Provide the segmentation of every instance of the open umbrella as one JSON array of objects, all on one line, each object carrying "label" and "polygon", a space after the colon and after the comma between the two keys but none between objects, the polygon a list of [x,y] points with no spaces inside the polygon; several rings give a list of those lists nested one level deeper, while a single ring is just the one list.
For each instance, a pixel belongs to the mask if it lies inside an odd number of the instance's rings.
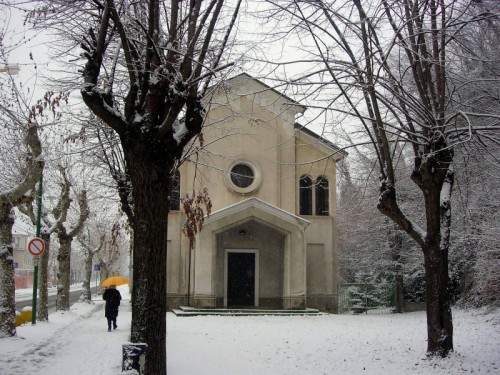
[{"label": "open umbrella", "polygon": [[113,276],[108,278],[101,283],[101,286],[105,287],[109,287],[111,285],[115,285],[117,286],[130,283],[129,282],[129,281],[126,277],[120,276]]}]

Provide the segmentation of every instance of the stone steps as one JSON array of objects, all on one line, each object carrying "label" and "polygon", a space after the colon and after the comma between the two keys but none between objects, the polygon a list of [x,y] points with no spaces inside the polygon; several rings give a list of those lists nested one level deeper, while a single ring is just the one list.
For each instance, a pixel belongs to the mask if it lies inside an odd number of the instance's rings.
[{"label": "stone steps", "polygon": [[222,316],[262,316],[266,315],[281,316],[306,315],[322,315],[323,313],[316,309],[309,308],[298,310],[269,309],[249,308],[201,308],[199,309],[187,306],[179,306],[181,308],[172,310],[175,315],[184,317],[191,316],[207,316],[211,315]]}]

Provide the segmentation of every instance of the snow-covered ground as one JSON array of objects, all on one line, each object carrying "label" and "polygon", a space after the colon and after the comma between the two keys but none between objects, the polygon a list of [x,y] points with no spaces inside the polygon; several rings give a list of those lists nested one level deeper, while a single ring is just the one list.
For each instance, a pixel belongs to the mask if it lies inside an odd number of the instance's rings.
[{"label": "snow-covered ground", "polygon": [[[454,310],[455,352],[445,359],[426,359],[426,325],[424,312],[389,315],[333,315],[280,317],[270,316],[248,317],[177,317],[171,313],[167,313],[167,366],[169,375],[227,375],[356,374],[500,374],[500,309],[493,312]],[[5,375],[121,375],[121,345],[128,342],[131,316],[128,288],[120,287],[124,299],[120,308],[117,331],[108,332],[103,310],[103,302],[96,297],[92,304],[76,303],[69,312],[57,312],[49,315],[49,322],[39,322],[35,325],[27,324],[18,328],[16,337],[0,340],[0,374]]]}]

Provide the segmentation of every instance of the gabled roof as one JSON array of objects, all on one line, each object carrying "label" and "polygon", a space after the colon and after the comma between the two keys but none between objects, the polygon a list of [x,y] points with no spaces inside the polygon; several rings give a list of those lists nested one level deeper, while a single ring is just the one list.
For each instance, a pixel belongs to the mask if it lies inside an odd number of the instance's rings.
[{"label": "gabled roof", "polygon": [[330,149],[333,153],[338,155],[338,159],[341,159],[347,156],[348,154],[347,152],[341,149],[328,140],[322,137],[299,123],[295,123],[294,128],[298,131],[313,139],[316,142]]},{"label": "gabled roof", "polygon": [[238,78],[243,77],[247,78],[259,83],[267,89],[275,93],[275,94],[284,98],[292,104],[302,109],[301,113],[302,112],[304,112],[307,108],[307,107],[301,104],[296,101],[285,95],[281,92],[270,86],[258,79],[252,76],[247,73],[244,72],[237,75],[227,79],[223,82],[228,82],[234,80]]},{"label": "gabled roof", "polygon": [[[341,149],[328,140],[308,129],[302,125],[295,123],[294,128],[302,134],[303,134],[310,138],[314,143],[318,143],[328,149],[328,153],[330,153],[337,156],[336,159],[339,160],[347,156],[348,154],[347,152]],[[247,73],[244,72],[239,74],[225,80],[221,83],[232,81],[242,77],[248,79],[252,80],[263,86],[267,90],[269,90],[291,103],[291,105],[295,106],[301,109],[301,113],[305,111],[307,107],[290,98],[279,91]]]}]

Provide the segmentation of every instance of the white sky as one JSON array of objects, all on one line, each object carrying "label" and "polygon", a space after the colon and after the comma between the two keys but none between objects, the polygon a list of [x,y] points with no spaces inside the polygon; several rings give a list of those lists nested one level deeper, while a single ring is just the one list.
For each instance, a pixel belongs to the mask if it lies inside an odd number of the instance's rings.
[{"label": "white sky", "polygon": [[[167,313],[167,369],[169,375],[324,375],[381,375],[422,375],[471,373],[478,374],[500,374],[500,309],[493,312],[454,310],[454,340],[455,352],[445,359],[429,359],[425,358],[426,342],[426,325],[425,312],[378,315],[337,315],[278,317],[267,316],[251,317],[177,317],[171,313]],[[131,314],[128,287],[120,286],[123,297],[117,322],[117,331],[108,332],[102,300],[94,295],[93,305],[78,303],[68,312],[57,312],[49,315],[49,322],[19,326],[17,337],[0,340],[0,374],[5,375],[89,375],[121,375],[121,346],[129,340]]]}]

